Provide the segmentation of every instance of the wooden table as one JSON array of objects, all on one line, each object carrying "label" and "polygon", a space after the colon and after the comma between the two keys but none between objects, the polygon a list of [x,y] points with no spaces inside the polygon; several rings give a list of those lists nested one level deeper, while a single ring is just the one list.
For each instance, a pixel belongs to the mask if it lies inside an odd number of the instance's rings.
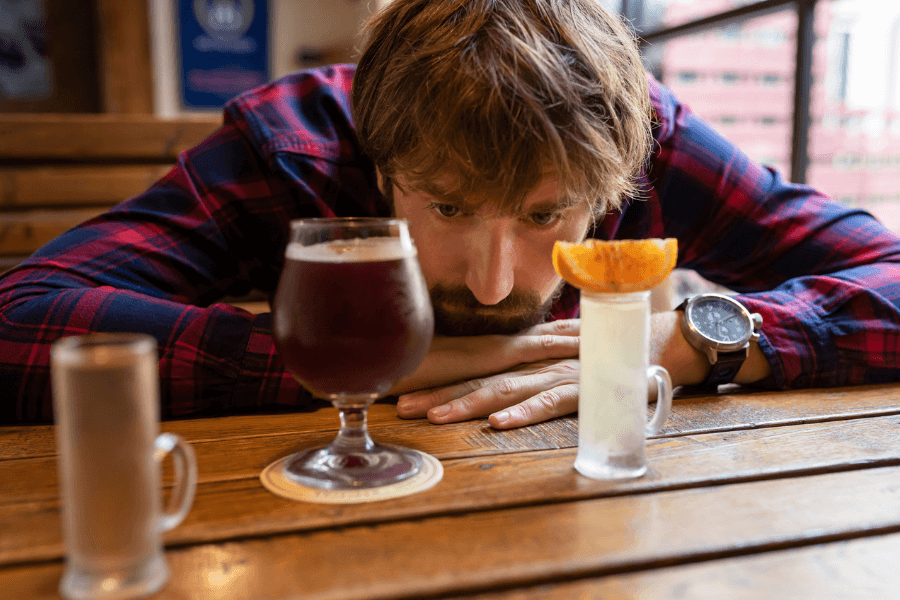
[{"label": "wooden table", "polygon": [[[379,503],[337,506],[294,503],[271,495],[257,480],[263,467],[299,448],[329,442],[336,432],[337,416],[331,407],[305,413],[164,422],[162,430],[180,433],[193,443],[199,459],[200,483],[192,511],[184,523],[165,537],[172,578],[158,598],[418,599],[423,598],[517,599],[824,598],[889,599],[900,595],[900,384],[784,393],[755,393],[736,389],[715,397],[679,396],[664,433],[648,443],[649,473],[642,479],[617,484],[587,480],[573,470],[577,425],[572,417],[509,432],[493,431],[482,420],[446,426],[397,419],[391,404],[374,405],[370,421],[375,439],[417,448],[441,458],[446,474],[436,487],[418,495]],[[0,428],[0,598],[54,598],[63,567],[52,426]]]}]

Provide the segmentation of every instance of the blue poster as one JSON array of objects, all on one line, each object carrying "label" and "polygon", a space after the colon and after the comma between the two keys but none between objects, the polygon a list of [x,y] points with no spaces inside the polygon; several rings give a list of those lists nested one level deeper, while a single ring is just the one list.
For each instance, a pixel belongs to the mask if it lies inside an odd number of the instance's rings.
[{"label": "blue poster", "polygon": [[268,27],[267,0],[179,0],[181,79],[181,96],[183,104],[190,108],[220,108],[230,99],[239,93],[268,81],[270,76],[268,61]]}]

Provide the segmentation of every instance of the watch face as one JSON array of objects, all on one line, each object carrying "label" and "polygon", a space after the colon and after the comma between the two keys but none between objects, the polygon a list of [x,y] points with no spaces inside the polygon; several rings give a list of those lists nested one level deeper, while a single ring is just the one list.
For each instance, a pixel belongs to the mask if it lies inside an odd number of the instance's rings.
[{"label": "watch face", "polygon": [[698,331],[706,337],[714,341],[724,343],[736,343],[750,336],[752,325],[747,317],[739,307],[726,300],[713,297],[706,297],[700,299],[691,306],[690,321]]}]

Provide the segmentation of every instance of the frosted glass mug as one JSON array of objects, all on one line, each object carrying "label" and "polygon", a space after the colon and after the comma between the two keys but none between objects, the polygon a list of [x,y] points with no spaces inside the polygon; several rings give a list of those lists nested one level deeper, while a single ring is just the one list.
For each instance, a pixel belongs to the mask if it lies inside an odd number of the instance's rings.
[{"label": "frosted glass mug", "polygon": [[[51,364],[63,536],[66,544],[66,566],[58,591],[68,600],[136,598],[150,595],[162,588],[169,576],[160,534],[180,524],[192,504],[196,481],[196,463],[192,447],[176,434],[158,434],[159,420],[158,362],[155,338],[140,334],[93,334],[64,338],[52,345]],[[170,452],[174,462],[175,479],[166,513],[161,513],[161,462]]]},{"label": "frosted glass mug", "polygon": [[[649,292],[599,294],[582,291],[580,304],[581,318],[580,347],[580,384],[578,418],[578,450],[574,467],[582,474],[593,479],[625,479],[643,476],[647,468],[645,455],[646,435],[657,433],[665,423],[671,409],[672,387],[670,376],[663,367],[649,365],[650,317]],[[647,424],[648,380],[655,380],[658,387],[657,409],[653,419]]]}]

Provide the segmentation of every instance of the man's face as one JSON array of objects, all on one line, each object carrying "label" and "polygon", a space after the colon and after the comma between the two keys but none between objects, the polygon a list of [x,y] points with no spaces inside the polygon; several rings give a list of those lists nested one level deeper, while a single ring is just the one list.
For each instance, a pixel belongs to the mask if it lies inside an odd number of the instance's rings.
[{"label": "man's face", "polygon": [[552,265],[552,248],[555,240],[582,241],[591,220],[590,209],[582,204],[569,205],[561,198],[555,178],[547,177],[527,196],[520,213],[500,214],[488,199],[476,208],[466,198],[447,196],[437,197],[411,188],[399,179],[403,189],[393,186],[394,209],[397,217],[407,219],[418,250],[418,257],[430,290],[435,311],[436,331],[439,335],[476,335],[516,333],[543,320],[562,284]]}]

